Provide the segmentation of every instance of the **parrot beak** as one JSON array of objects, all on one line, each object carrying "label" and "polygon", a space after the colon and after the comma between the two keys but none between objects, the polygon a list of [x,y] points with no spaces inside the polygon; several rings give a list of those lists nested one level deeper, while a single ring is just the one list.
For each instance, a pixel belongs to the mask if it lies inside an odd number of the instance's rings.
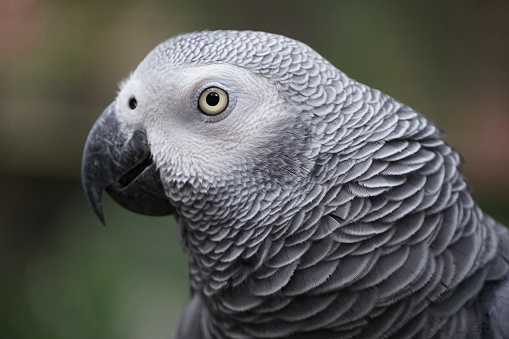
[{"label": "parrot beak", "polygon": [[102,206],[102,195],[105,189],[113,199],[122,206],[136,213],[154,216],[172,215],[173,209],[164,191],[159,172],[153,162],[145,133],[140,131],[135,131],[129,139],[120,131],[120,125],[116,117],[114,107],[112,103],[98,119],[89,134],[85,145],[82,163],[82,183],[89,202],[101,222],[105,224]]}]

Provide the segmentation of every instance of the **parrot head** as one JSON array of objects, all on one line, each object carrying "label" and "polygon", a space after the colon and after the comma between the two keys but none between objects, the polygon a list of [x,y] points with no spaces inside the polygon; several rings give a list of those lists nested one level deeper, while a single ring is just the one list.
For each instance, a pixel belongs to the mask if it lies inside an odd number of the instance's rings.
[{"label": "parrot head", "polygon": [[[133,212],[149,215],[166,215],[175,213],[194,224],[220,224],[229,226],[255,218],[268,219],[275,213],[274,208],[287,208],[307,192],[303,188],[308,184],[318,150],[309,122],[313,100],[323,101],[328,94],[324,88],[326,74],[320,75],[315,59],[325,60],[304,44],[281,36],[258,32],[217,31],[194,33],[178,36],[157,46],[122,84],[116,99],[101,115],[89,134],[84,151],[82,167],[82,180],[87,197],[95,212],[104,223],[101,199],[104,190],[120,204]],[[308,83],[314,79],[314,86]]]}]

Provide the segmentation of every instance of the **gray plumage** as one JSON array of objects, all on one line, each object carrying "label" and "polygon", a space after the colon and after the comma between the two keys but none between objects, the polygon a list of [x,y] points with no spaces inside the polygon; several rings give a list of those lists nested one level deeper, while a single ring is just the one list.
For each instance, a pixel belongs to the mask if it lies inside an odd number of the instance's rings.
[{"label": "gray plumage", "polygon": [[[473,200],[460,170],[460,156],[442,140],[439,130],[422,115],[381,92],[350,79],[308,46],[286,37],[260,32],[215,31],[180,35],[157,46],[123,84],[117,98],[97,122],[88,139],[83,162],[83,185],[96,212],[102,217],[100,198],[104,188],[124,206],[144,214],[175,214],[184,245],[188,253],[192,298],[184,313],[176,338],[509,338],[509,231],[483,212]],[[201,113],[199,99],[205,88],[222,88],[227,94],[227,107],[217,115]],[[104,131],[106,125],[119,129]]]}]

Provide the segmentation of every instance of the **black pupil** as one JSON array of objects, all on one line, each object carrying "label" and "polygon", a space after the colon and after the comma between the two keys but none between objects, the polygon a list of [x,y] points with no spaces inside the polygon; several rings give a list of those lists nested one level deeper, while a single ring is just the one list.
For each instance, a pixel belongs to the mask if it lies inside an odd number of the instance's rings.
[{"label": "black pupil", "polygon": [[209,106],[215,106],[219,103],[220,99],[220,98],[219,94],[215,92],[212,92],[208,94],[207,93],[206,102]]},{"label": "black pupil", "polygon": [[131,109],[135,109],[137,106],[137,102],[136,98],[132,97],[129,100],[128,104]]}]

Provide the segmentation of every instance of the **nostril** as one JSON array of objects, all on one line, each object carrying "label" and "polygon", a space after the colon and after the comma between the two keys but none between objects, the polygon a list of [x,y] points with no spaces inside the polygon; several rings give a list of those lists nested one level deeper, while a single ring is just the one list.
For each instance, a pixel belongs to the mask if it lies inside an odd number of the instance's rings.
[{"label": "nostril", "polygon": [[135,97],[131,97],[128,102],[129,108],[133,110],[137,107],[137,101]]}]

